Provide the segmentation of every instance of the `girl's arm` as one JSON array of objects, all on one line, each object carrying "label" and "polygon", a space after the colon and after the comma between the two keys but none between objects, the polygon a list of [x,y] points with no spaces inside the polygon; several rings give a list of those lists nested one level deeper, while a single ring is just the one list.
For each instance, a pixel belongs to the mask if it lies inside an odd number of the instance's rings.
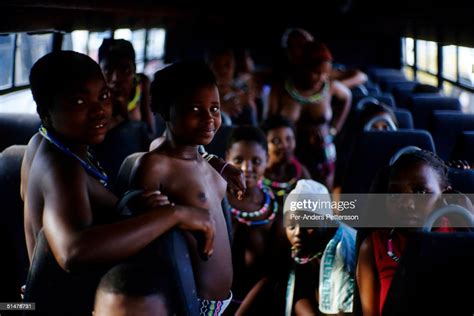
[{"label": "girl's arm", "polygon": [[214,233],[214,223],[208,211],[200,209],[170,204],[153,208],[144,214],[133,218],[110,224],[94,226],[91,205],[91,197],[90,188],[87,184],[90,179],[79,164],[67,162],[53,165],[50,170],[45,170],[45,175],[42,180],[42,190],[44,198],[43,226],[46,237],[58,264],[67,271],[90,264],[101,263],[113,263],[134,255],[159,236],[175,226],[185,229],[202,231],[206,237],[205,250],[206,254],[211,253]]},{"label": "girl's arm", "polygon": [[373,246],[372,240],[369,235],[362,243],[360,247],[358,260],[356,270],[356,277],[358,285],[362,308],[363,316],[379,316],[380,287],[379,284],[378,275],[375,262]]}]

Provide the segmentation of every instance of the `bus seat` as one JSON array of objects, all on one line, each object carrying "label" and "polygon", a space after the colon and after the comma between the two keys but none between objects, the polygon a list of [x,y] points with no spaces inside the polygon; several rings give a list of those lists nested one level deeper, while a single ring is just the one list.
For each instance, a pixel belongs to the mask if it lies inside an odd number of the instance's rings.
[{"label": "bus seat", "polygon": [[406,78],[396,76],[398,77],[386,77],[381,79],[380,84],[381,90],[388,93],[392,93],[394,88],[400,86],[404,86],[412,84],[415,85],[416,83],[407,80]]},{"label": "bus seat", "polygon": [[411,114],[409,110],[403,109],[398,108],[393,110],[394,113],[398,123],[399,128],[404,129],[414,129],[413,118]]},{"label": "bus seat", "polygon": [[4,135],[0,139],[0,151],[12,145],[26,145],[29,141],[32,136],[37,132],[39,127],[41,123],[39,118],[37,114],[9,113],[2,113],[0,116],[0,135]]},{"label": "bus seat", "polygon": [[474,163],[474,131],[467,131],[459,134],[457,138],[450,158],[458,160],[467,160],[470,164]]},{"label": "bus seat", "polygon": [[426,94],[420,95],[416,94],[411,98],[412,102],[412,107],[411,111],[414,119],[415,128],[420,129],[428,129],[430,122],[432,118],[432,113],[436,110],[451,110],[461,112],[461,106],[460,102],[457,98]]},{"label": "bus seat", "polygon": [[408,81],[403,83],[398,83],[393,86],[392,93],[398,106],[401,107],[405,108],[410,109],[411,103],[411,98],[413,95],[413,90],[418,82],[412,81]]},{"label": "bus seat", "polygon": [[214,137],[210,144],[206,145],[205,148],[208,153],[216,155],[221,158],[225,158],[225,152],[227,140],[233,128],[233,126],[226,126],[222,125],[217,132]]},{"label": "bus seat", "polygon": [[7,148],[0,153],[0,199],[2,203],[0,214],[0,249],[2,249],[2,269],[0,269],[0,296],[3,300],[10,301],[20,301],[20,287],[25,284],[29,263],[24,232],[23,211],[23,202],[20,195],[20,183],[21,179],[20,175],[23,156],[26,150],[26,145],[14,145]]},{"label": "bus seat", "polygon": [[474,114],[470,114],[453,111],[445,111],[442,110],[438,111],[434,111],[431,123],[430,130],[436,146],[438,154],[443,160],[448,160],[450,157],[453,150],[456,139],[459,134],[465,131],[474,130]]},{"label": "bus seat", "polygon": [[474,193],[474,169],[468,169],[466,170],[454,168],[449,168],[448,173],[448,177],[450,184],[454,190],[459,191],[463,193]]},{"label": "bus seat", "polygon": [[133,173],[134,168],[136,161],[146,152],[138,152],[130,155],[125,158],[120,166],[114,188],[114,192],[117,196],[121,196],[129,189],[131,177]]},{"label": "bus seat", "polygon": [[356,98],[352,101],[355,105],[354,109],[362,109],[365,103],[371,102],[375,102],[375,101],[383,103],[392,108],[396,107],[395,101],[393,97],[390,93],[381,93],[383,94],[375,95],[370,95],[360,98]]},{"label": "bus seat", "polygon": [[143,122],[139,121],[126,121],[109,130],[104,140],[101,144],[94,146],[93,149],[99,162],[106,172],[109,177],[109,187],[113,189],[117,176],[117,174],[124,159],[129,155],[136,152],[141,152],[148,151],[150,141],[148,135],[147,125]]},{"label": "bus seat", "polygon": [[393,68],[371,67],[370,67],[367,72],[370,79],[373,81],[377,83],[379,82],[381,78],[389,76],[395,77],[393,76],[404,77],[403,73],[399,69]]},{"label": "bus seat", "polygon": [[383,316],[402,315],[472,315],[474,311],[474,305],[472,301],[472,291],[464,289],[474,284],[474,275],[471,270],[474,265],[474,233],[460,233],[418,233],[409,240],[405,251],[402,257],[388,293],[382,314]]},{"label": "bus seat", "polygon": [[349,159],[348,168],[344,175],[342,190],[343,193],[368,193],[370,188],[371,183],[378,170],[387,165],[392,155],[401,148],[412,145],[417,147],[435,152],[435,147],[432,138],[428,131],[420,130],[400,130],[396,131],[374,131],[362,133],[356,142],[354,149]]}]

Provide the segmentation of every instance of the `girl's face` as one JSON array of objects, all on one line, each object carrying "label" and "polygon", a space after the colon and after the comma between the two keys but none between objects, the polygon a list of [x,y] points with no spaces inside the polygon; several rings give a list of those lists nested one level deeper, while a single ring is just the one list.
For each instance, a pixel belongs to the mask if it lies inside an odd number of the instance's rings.
[{"label": "girl's face", "polygon": [[424,219],[436,208],[439,195],[443,192],[440,183],[440,177],[433,167],[425,162],[420,161],[403,170],[397,170],[393,172],[389,180],[388,192],[393,194],[389,197],[388,209],[390,218],[396,221],[401,227],[419,227],[424,223]]},{"label": "girl's face", "polygon": [[255,187],[263,175],[267,164],[267,153],[261,145],[255,142],[240,141],[233,144],[228,151],[226,155],[226,160],[233,165],[243,171],[247,187],[251,188]]},{"label": "girl's face", "polygon": [[208,85],[197,89],[191,96],[182,98],[177,102],[176,106],[172,107],[170,113],[170,129],[176,138],[190,145],[206,145],[210,143],[214,137],[221,124],[221,119],[219,95],[216,85]]},{"label": "girl's face", "polygon": [[[381,120],[374,122],[372,125],[372,130],[379,131],[385,131],[389,130],[390,127],[389,126],[385,120]],[[376,115],[381,116],[387,120],[391,121],[392,119],[390,115],[387,113],[383,112]]]},{"label": "girl's face", "polygon": [[49,112],[47,119],[47,127],[51,128],[57,133],[65,138],[80,144],[94,145],[102,142],[105,137],[112,111],[111,99],[109,90],[102,75],[98,75],[97,78],[91,79],[80,85],[74,87],[72,91],[55,96],[54,102],[54,106]]},{"label": "girl's face", "polygon": [[269,154],[270,158],[278,162],[283,161],[287,161],[293,156],[295,148],[295,137],[294,133],[292,129],[288,127],[280,127],[273,129],[269,130],[267,134],[267,138]]},{"label": "girl's face", "polygon": [[215,56],[213,60],[211,61],[210,66],[218,80],[220,84],[230,84],[233,80],[235,69],[235,60],[232,54],[226,53],[221,55]]},{"label": "girl's face", "polygon": [[294,224],[286,227],[286,234],[289,241],[292,247],[293,256],[294,255],[301,257],[313,254],[316,250],[317,239],[316,228],[301,228],[298,224]]},{"label": "girl's face", "polygon": [[312,88],[318,85],[321,85],[329,80],[329,76],[333,65],[329,62],[323,62],[316,65],[311,66],[309,65],[304,68],[302,76],[305,84],[308,88]]},{"label": "girl's face", "polygon": [[118,102],[117,104],[122,107],[126,107],[131,98],[132,93],[134,93],[134,84],[133,82],[135,74],[135,62],[126,58],[117,59],[112,58],[101,61],[100,65],[112,93],[112,98]]}]

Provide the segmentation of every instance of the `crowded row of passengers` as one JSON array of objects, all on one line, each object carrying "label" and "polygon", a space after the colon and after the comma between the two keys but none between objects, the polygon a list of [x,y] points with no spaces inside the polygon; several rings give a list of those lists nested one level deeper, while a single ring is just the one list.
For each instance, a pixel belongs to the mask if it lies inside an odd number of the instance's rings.
[{"label": "crowded row of passengers", "polygon": [[[364,315],[379,315],[409,232],[405,230],[377,231],[363,242],[358,260],[355,255],[355,230],[344,224],[328,229],[302,228],[297,224],[283,225],[284,213],[289,210],[283,199],[285,194],[325,194],[329,200],[334,172],[335,151],[332,139],[341,129],[349,112],[350,92],[345,85],[331,78],[331,55],[326,46],[311,39],[305,43],[290,78],[272,87],[269,115],[260,126],[242,125],[234,128],[227,141],[225,158],[199,152],[199,147],[210,143],[228,114],[233,121],[233,112],[222,113],[234,96],[227,96],[237,87],[228,85],[230,79],[217,69],[217,62],[177,62],[157,72],[150,87],[151,101],[136,96],[147,91],[146,79],[136,79],[133,63],[124,62],[131,54],[120,41],[106,41],[101,49],[100,66],[87,56],[69,51],[52,52],[38,60],[31,70],[30,85],[43,127],[29,142],[21,170],[21,192],[24,202],[26,241],[31,265],[25,291],[25,301],[36,302],[37,315],[88,315],[94,310],[96,315],[155,315],[181,314],[182,308],[174,299],[166,271],[159,254],[149,249],[153,242],[175,226],[185,231],[197,292],[200,315],[289,315],[352,314],[356,276]],[[166,121],[166,131],[135,164],[130,187],[145,190],[132,210],[134,216],[123,218],[114,210],[119,198],[107,186],[108,177],[88,147],[101,144],[110,128],[122,120],[145,120],[153,131],[152,111]],[[430,212],[438,195],[448,188],[446,166],[435,154],[421,150],[406,152],[391,165],[384,187],[388,193],[432,193],[434,200],[420,207],[423,214]],[[402,219],[407,216],[403,204],[387,213]],[[224,212],[230,212],[233,222],[228,227]],[[223,210],[222,199],[228,199],[230,210]],[[391,113],[381,106],[374,114]],[[107,55],[116,46],[121,55]],[[233,91],[240,99],[248,91]],[[341,101],[333,109],[331,101],[333,97]],[[128,85],[120,81],[120,77],[128,78]],[[310,36],[298,30],[300,36]],[[247,107],[254,109],[250,100]]]}]

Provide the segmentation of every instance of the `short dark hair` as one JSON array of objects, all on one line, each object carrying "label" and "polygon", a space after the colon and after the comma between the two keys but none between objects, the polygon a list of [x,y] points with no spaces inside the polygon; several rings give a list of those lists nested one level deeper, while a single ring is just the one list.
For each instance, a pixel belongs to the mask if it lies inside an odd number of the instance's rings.
[{"label": "short dark hair", "polygon": [[99,64],[103,59],[116,58],[125,58],[130,60],[135,64],[135,51],[132,44],[128,41],[123,39],[104,39],[99,49],[98,54]]},{"label": "short dark hair", "polygon": [[71,92],[78,88],[82,84],[88,80],[95,78],[103,78],[102,72],[98,64],[88,56],[74,51],[56,51],[48,54],[40,58],[32,67],[29,78],[32,94],[37,106],[37,111],[41,119],[43,120],[48,110],[52,108],[55,95]]},{"label": "short dark hair", "polygon": [[268,134],[269,131],[275,129],[284,127],[285,128],[289,128],[293,130],[294,133],[295,131],[295,127],[293,123],[288,119],[280,115],[274,115],[270,116],[261,124],[261,128],[264,132]]},{"label": "short dark hair", "polygon": [[427,150],[415,150],[401,155],[392,165],[390,175],[396,170],[403,169],[414,164],[414,163],[423,162],[427,164],[435,170],[438,175],[440,180],[440,184],[441,188],[445,188],[449,185],[448,174],[448,168],[442,159],[432,152]]},{"label": "short dark hair", "polygon": [[[165,300],[168,301],[168,295],[165,293],[169,293],[171,288],[169,283],[168,277],[160,267],[152,266],[151,264],[137,263],[121,263],[110,269],[101,279],[98,288],[98,290],[105,292],[125,295],[134,297],[154,295],[162,295]],[[169,305],[167,301],[165,305]]]},{"label": "short dark hair", "polygon": [[215,76],[208,66],[204,62],[192,61],[181,61],[173,64],[163,69],[156,72],[150,89],[151,93],[151,108],[153,112],[158,113],[168,122],[170,109],[174,106],[178,98],[195,93],[197,89],[207,86],[213,85],[217,85]]},{"label": "short dark hair", "polygon": [[264,133],[260,128],[249,125],[244,125],[233,128],[229,136],[226,146],[226,151],[230,149],[234,143],[242,141],[250,142],[254,142],[262,146],[266,153],[268,150],[266,137]]}]

